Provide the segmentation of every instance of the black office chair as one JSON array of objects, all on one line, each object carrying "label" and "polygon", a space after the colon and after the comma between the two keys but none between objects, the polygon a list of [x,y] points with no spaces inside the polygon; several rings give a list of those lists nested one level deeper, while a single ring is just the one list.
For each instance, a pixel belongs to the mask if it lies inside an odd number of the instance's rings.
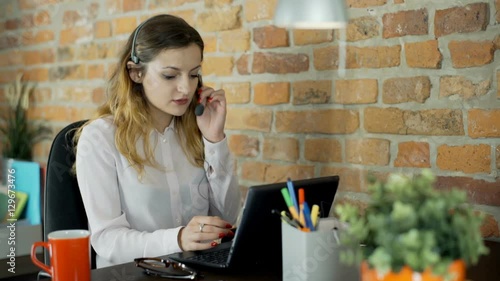
[{"label": "black office chair", "polygon": [[[72,139],[77,128],[83,125],[88,120],[81,120],[73,123],[65,127],[57,134],[52,144],[49,154],[46,170],[46,183],[44,193],[43,216],[42,225],[44,241],[47,241],[47,237],[50,232],[66,229],[88,229],[88,222],[77,181],[76,176],[72,171],[72,167],[75,160],[74,147]],[[96,266],[95,258],[96,254],[92,247],[91,252],[91,268],[95,270]],[[50,257],[48,251],[45,251],[44,260],[46,264],[50,264]]]}]

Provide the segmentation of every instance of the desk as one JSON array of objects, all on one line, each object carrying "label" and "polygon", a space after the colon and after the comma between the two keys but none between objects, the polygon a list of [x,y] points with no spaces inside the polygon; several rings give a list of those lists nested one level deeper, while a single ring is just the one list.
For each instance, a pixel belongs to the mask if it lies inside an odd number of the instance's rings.
[{"label": "desk", "polygon": [[[500,280],[500,242],[486,241],[486,246],[490,247],[490,255],[482,257],[477,265],[468,269],[467,274],[468,280],[475,281],[496,281]],[[108,281],[112,280],[123,281],[160,281],[173,280],[162,278],[149,276],[144,274],[142,269],[135,267],[134,263],[127,263],[120,265],[100,269],[92,270],[92,281]],[[204,278],[198,280],[209,281],[256,281],[276,281],[281,280],[280,274],[264,273],[232,274],[222,274],[203,272]]]}]

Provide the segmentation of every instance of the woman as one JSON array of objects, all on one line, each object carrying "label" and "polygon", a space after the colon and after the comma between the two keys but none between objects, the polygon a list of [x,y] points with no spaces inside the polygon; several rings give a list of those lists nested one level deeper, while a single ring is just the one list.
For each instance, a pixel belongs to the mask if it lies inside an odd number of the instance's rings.
[{"label": "woman", "polygon": [[[216,246],[219,238],[234,235],[231,228],[236,219],[240,206],[240,193],[224,131],[226,112],[226,101],[224,91],[202,86],[200,73],[204,45],[200,34],[180,18],[169,15],[157,15],[139,25],[129,39],[121,55],[116,69],[110,79],[107,91],[108,100],[98,111],[98,117],[85,125],[77,134],[76,174],[91,230],[91,243],[97,254],[97,268],[132,261],[135,257],[158,256],[180,251],[207,249]],[[201,116],[195,116],[195,108],[200,103],[206,107]]]}]

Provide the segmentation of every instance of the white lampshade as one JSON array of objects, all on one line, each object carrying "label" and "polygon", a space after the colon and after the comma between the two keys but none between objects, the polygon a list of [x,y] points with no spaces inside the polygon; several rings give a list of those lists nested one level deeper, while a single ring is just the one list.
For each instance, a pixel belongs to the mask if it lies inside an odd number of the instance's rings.
[{"label": "white lampshade", "polygon": [[281,27],[285,27],[301,29],[330,29],[345,28],[347,21],[346,10],[344,0],[279,0],[274,17],[274,25]]}]

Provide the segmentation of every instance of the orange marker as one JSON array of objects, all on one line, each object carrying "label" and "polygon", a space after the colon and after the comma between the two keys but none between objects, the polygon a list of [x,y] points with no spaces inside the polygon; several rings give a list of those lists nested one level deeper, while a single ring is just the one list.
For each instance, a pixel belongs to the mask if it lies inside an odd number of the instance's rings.
[{"label": "orange marker", "polygon": [[304,226],[306,225],[303,211],[303,207],[305,200],[305,193],[303,188],[299,188],[298,193],[299,209],[299,219],[300,223]]}]

